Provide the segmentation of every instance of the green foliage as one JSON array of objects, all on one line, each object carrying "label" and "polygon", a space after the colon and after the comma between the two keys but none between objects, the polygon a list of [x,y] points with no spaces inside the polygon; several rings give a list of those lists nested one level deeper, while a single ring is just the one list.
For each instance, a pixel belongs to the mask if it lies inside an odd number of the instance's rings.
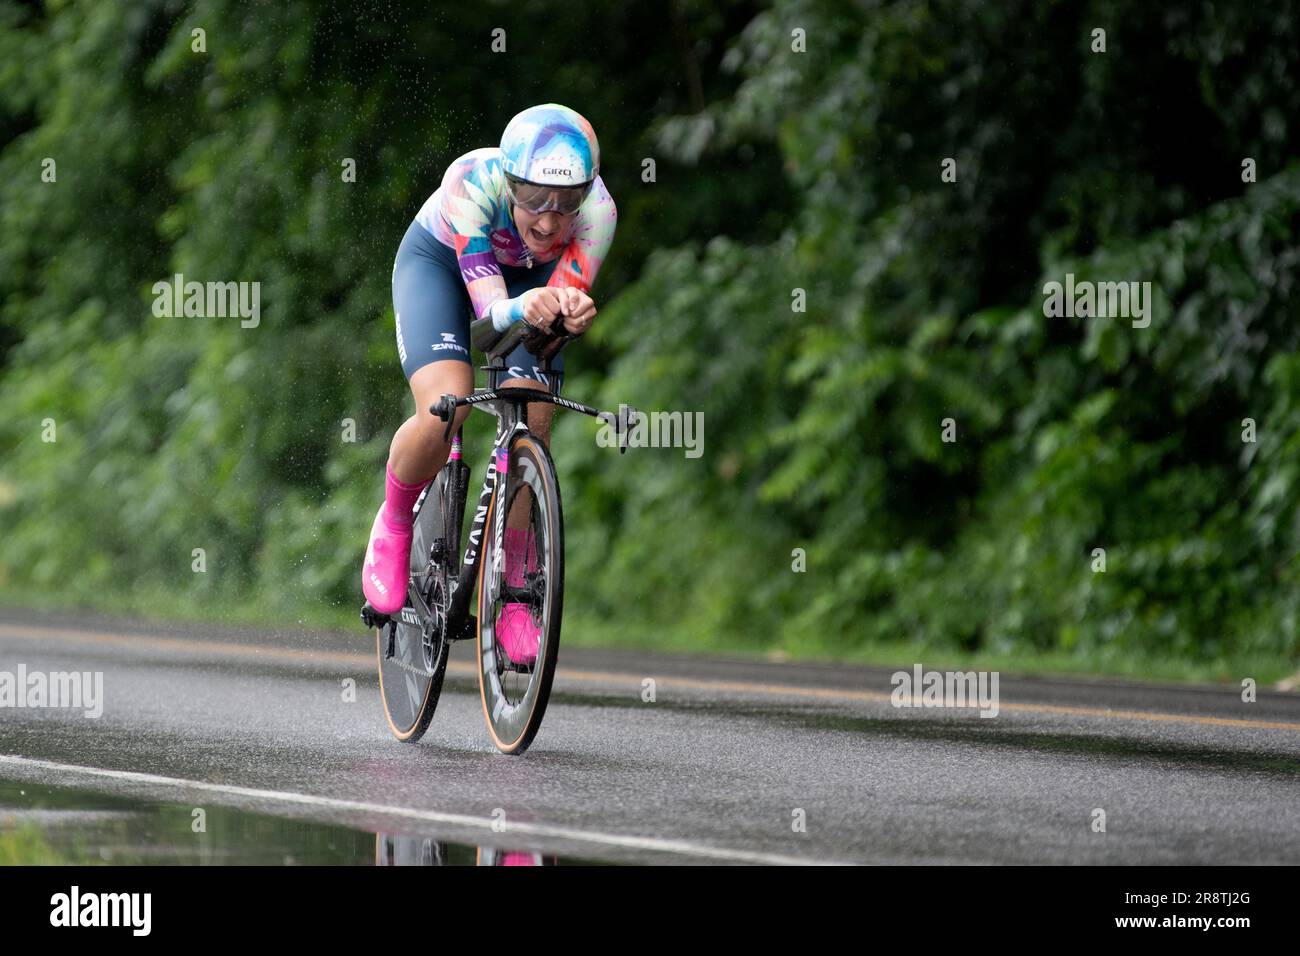
[{"label": "green foliage", "polygon": [[[1281,117],[1295,114],[1295,83],[1247,86],[1272,100],[1244,105],[1223,76],[1295,76],[1299,53],[1273,35],[1295,31],[1286,12],[1159,11],[1131,4],[1095,4],[1082,11],[1039,5],[878,3],[849,18],[840,4],[779,4],[747,26],[730,59],[744,77],[737,93],[700,115],[664,123],[660,141],[689,160],[704,142],[775,144],[802,205],[790,227],[768,245],[723,245],[651,258],[637,287],[605,311],[615,359],[602,395],[649,394],[673,407],[706,407],[712,481],[660,452],[628,478],[601,463],[582,475],[625,500],[615,546],[580,551],[586,573],[613,566],[610,612],[633,578],[638,607],[652,615],[659,594],[704,642],[714,627],[746,628],[761,643],[834,653],[854,644],[910,639],[939,647],[1054,650],[1212,660],[1249,649],[1291,658],[1299,648],[1294,448],[1299,437],[1293,400],[1300,168],[1283,166],[1298,138]],[[1111,319],[1045,319],[1041,286],[1069,272],[1079,279],[1151,281],[1155,300],[1149,328]],[[1090,55],[1086,41],[1091,23],[1112,23],[1113,56]],[[1191,155],[1171,155],[1194,121],[1210,132]],[[1264,182],[1247,186],[1240,179],[1240,157],[1256,157]],[[807,574],[789,572],[791,546],[808,548]],[[791,55],[789,29],[806,29],[810,53]],[[807,288],[808,315],[789,312],[793,288]],[[940,181],[941,158],[957,158],[958,182]],[[1244,417],[1258,420],[1258,443],[1242,443]],[[940,422],[955,419],[959,441],[942,443]],[[1106,572],[1093,573],[1092,550],[1106,548]],[[1271,117],[1263,128],[1245,121],[1241,108]],[[668,525],[663,502],[687,519]]]},{"label": "green foliage", "polygon": [[[455,155],[491,141],[518,107],[551,99],[581,108],[601,134],[604,176],[619,205],[619,235],[597,288],[602,317],[569,358],[568,394],[603,405],[704,412],[704,451],[598,448],[591,420],[560,416],[555,439],[567,509],[570,607],[577,618],[672,646],[753,646],[832,655],[905,640],[937,649],[1222,661],[1242,654],[1288,662],[1300,649],[1300,323],[1296,323],[1300,198],[1297,4],[1253,5],[795,0],[669,5],[680,31],[653,9],[574,8],[560,26],[550,5],[241,3],[230,0],[49,5],[41,10],[0,1],[0,582],[91,602],[104,593],[164,586],[182,603],[263,605],[279,614],[360,604],[357,571],[393,429],[412,411],[393,345],[388,273],[401,233]],[[154,317],[151,286],[172,276],[261,282],[262,323]],[[1079,280],[1151,282],[1151,322],[1043,316],[1043,285],[1072,273]],[[479,415],[470,454],[481,463],[488,422]],[[509,56],[489,52],[495,26],[507,29]],[[43,158],[58,161],[58,183],[40,182]],[[1095,26],[1107,29],[1108,53],[1089,50]],[[642,158],[656,158],[657,182],[641,181]],[[791,51],[791,29],[806,31],[807,53]],[[1259,182],[1242,182],[1243,158],[1255,159]],[[357,182],[341,181],[342,159],[356,159]],[[195,27],[206,30],[207,53],[190,50]],[[58,442],[42,442],[43,420],[55,420]],[[794,549],[806,549],[807,571],[791,571]],[[947,157],[956,159],[957,182],[940,180]],[[1256,421],[1258,441],[1242,442],[1245,418]],[[190,570],[201,546],[209,571]]]}]

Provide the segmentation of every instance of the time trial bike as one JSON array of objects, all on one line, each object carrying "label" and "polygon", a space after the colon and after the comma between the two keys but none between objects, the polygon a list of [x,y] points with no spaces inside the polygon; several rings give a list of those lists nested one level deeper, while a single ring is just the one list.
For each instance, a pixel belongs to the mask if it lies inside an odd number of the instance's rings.
[{"label": "time trial bike", "polygon": [[[560,397],[552,360],[573,338],[566,333],[552,334],[518,322],[503,334],[485,318],[471,323],[471,344],[487,355],[487,387],[464,397],[446,394],[429,409],[445,423],[444,441],[451,439],[450,459],[414,504],[414,526],[406,604],[393,615],[380,614],[367,602],[360,613],[364,624],[375,630],[381,695],[388,727],[399,741],[418,741],[430,724],[442,689],[450,644],[474,639],[482,709],[495,747],[507,754],[522,754],[534,740],[545,712],[557,663],[563,602],[564,538],[560,491],[553,460],[547,446],[527,426],[527,407],[547,403],[599,418],[614,429],[621,454],[638,413],[622,404],[618,413],[606,412]],[[462,557],[461,540],[470,475],[459,428],[453,436],[456,409],[466,406],[489,412],[498,418],[494,443]],[[497,629],[517,626],[524,607],[540,633],[536,653],[512,658]],[[506,367],[505,358],[520,342],[539,360],[533,371],[548,390],[500,384],[518,375]],[[518,525],[526,513],[526,552],[512,575],[507,573],[505,554],[507,515]],[[471,598],[477,592],[477,614],[470,614]]]}]

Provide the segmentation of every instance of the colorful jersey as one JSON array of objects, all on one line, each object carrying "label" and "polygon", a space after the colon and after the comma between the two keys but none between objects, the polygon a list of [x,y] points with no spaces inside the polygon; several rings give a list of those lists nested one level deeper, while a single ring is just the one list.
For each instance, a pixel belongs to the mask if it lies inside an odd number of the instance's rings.
[{"label": "colorful jersey", "polygon": [[586,200],[548,251],[534,255],[528,248],[513,223],[512,206],[507,196],[500,149],[494,147],[472,150],[450,164],[440,186],[424,204],[414,220],[455,253],[476,317],[486,316],[493,302],[508,298],[500,265],[528,266],[560,259],[547,285],[554,287],[574,286],[589,294],[597,273],[611,245],[616,227],[616,206],[598,176]]}]

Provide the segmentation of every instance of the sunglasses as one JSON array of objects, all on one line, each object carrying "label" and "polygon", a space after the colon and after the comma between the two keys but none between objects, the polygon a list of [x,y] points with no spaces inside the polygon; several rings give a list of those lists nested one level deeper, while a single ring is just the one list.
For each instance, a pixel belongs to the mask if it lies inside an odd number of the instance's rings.
[{"label": "sunglasses", "polygon": [[561,187],[536,184],[508,175],[506,179],[507,191],[512,202],[533,214],[540,214],[549,211],[554,211],[562,215],[567,215],[577,212],[589,193],[594,181],[571,187]]}]

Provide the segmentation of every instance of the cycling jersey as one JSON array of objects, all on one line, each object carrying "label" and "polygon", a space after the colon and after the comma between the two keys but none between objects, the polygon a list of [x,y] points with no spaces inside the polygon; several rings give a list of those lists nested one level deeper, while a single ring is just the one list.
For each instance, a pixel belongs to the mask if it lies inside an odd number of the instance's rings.
[{"label": "cycling jersey", "polygon": [[599,176],[585,201],[548,250],[535,254],[527,247],[514,224],[512,206],[508,197],[500,149],[493,147],[474,150],[456,159],[447,170],[440,186],[424,204],[414,220],[443,244],[454,250],[461,276],[466,285],[475,317],[484,318],[495,301],[509,298],[500,266],[524,267],[557,262],[546,285],[554,287],[576,287],[589,294],[595,277],[612,243],[616,225],[616,207]]}]

